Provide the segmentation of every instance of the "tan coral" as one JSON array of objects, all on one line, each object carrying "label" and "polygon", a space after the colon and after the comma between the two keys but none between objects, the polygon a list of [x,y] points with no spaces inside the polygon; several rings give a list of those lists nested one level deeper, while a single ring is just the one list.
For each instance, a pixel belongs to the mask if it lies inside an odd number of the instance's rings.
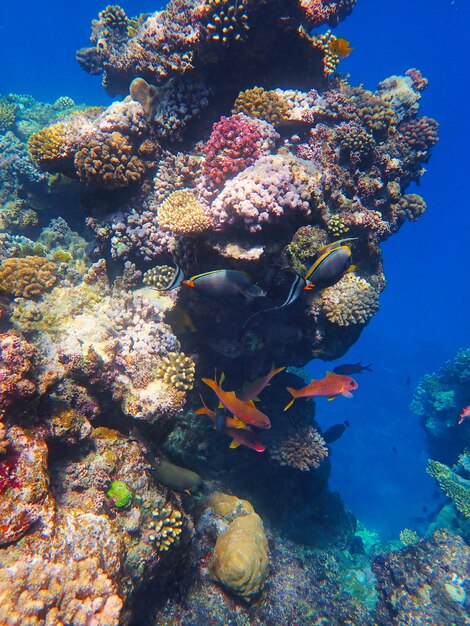
[{"label": "tan coral", "polygon": [[162,204],[158,210],[158,222],[161,228],[179,234],[193,234],[206,231],[210,225],[210,219],[206,214],[203,207],[196,197],[193,191],[189,189],[182,189],[173,192]]},{"label": "tan coral", "polygon": [[143,278],[143,284],[158,290],[162,290],[166,288],[171,282],[175,276],[175,267],[165,265],[161,265],[150,269],[144,273]]},{"label": "tan coral", "polygon": [[218,537],[216,543],[212,560],[209,567],[212,577],[237,595],[249,602],[255,600],[263,590],[268,574],[269,562],[268,543],[261,518],[255,513],[237,516],[230,524],[227,530]]},{"label": "tan coral", "polygon": [[62,122],[60,122],[49,126],[31,135],[28,141],[28,150],[33,160],[39,165],[45,169],[53,162],[71,157],[70,146],[67,140],[67,136],[65,128]]},{"label": "tan coral", "polygon": [[163,358],[159,368],[157,370],[157,376],[163,380],[168,385],[172,388],[186,391],[192,389],[194,381],[195,369],[195,365],[192,359],[181,353],[171,352]]},{"label": "tan coral", "polygon": [[3,261],[0,267],[0,289],[17,297],[32,298],[39,296],[44,292],[53,287],[57,279],[57,272],[58,268],[57,264],[43,257],[33,256],[28,256],[21,258],[10,258]]},{"label": "tan coral", "polygon": [[260,87],[255,87],[241,92],[236,99],[232,112],[233,114],[242,113],[250,117],[260,118],[274,125],[279,124],[288,117],[288,107],[287,103],[276,90],[267,91]]},{"label": "tan coral", "polygon": [[213,492],[205,499],[205,506],[212,508],[217,515],[230,519],[235,516],[251,514],[255,512],[253,507],[249,501],[241,499],[236,496],[220,492]]},{"label": "tan coral", "polygon": [[109,189],[114,189],[128,186],[139,181],[145,172],[145,166],[141,159],[133,152],[132,143],[120,132],[115,131],[101,138],[94,138],[79,150],[75,156],[75,166],[81,181],[97,187],[103,187]]},{"label": "tan coral", "polygon": [[366,324],[379,308],[379,295],[375,288],[366,280],[353,274],[347,274],[335,285],[324,290],[321,296],[321,304],[324,312],[327,318],[330,322],[339,326],[347,326],[357,324]]},{"label": "tan coral", "polygon": [[183,526],[182,516],[180,511],[174,509],[168,504],[160,509],[155,509],[152,513],[152,521],[149,525],[150,530],[149,539],[156,546],[157,550],[161,552],[168,551],[172,545],[180,540],[180,536],[182,532]]},{"label": "tan coral", "polygon": [[9,441],[7,437],[7,433],[5,425],[1,422],[0,423],[0,455],[4,454],[7,450],[9,445]]}]

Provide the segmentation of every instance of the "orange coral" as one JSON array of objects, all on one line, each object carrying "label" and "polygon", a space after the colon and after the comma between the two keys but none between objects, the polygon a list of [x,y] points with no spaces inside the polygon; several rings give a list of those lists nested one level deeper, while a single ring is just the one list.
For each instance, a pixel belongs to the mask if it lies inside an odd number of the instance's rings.
[{"label": "orange coral", "polygon": [[70,146],[67,141],[66,131],[63,124],[60,122],[45,128],[31,135],[28,141],[28,149],[32,158],[41,168],[46,169],[54,162],[71,157]]}]

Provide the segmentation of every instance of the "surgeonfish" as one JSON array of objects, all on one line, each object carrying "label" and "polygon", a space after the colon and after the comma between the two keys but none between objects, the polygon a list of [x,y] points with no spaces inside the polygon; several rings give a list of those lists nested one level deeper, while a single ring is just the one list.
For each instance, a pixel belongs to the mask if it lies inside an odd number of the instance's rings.
[{"label": "surgeonfish", "polygon": [[265,446],[258,440],[255,433],[249,429],[244,429],[242,430],[238,429],[226,428],[225,431],[228,435],[232,437],[232,442],[229,447],[232,448],[236,448],[243,445],[249,448],[258,452],[262,452],[265,450]]},{"label": "surgeonfish", "polygon": [[460,415],[459,419],[458,424],[461,424],[464,420],[466,417],[470,417],[470,405],[469,405],[463,409]]},{"label": "surgeonfish", "polygon": [[337,374],[342,375],[347,375],[358,374],[362,373],[366,371],[372,372],[371,365],[372,367],[372,363],[368,365],[362,365],[361,362],[358,362],[354,364],[343,364],[335,367],[332,371]]},{"label": "surgeonfish", "polygon": [[347,246],[339,245],[341,246],[331,247],[327,246],[325,251],[321,254],[312,265],[305,276],[306,285],[304,290],[318,289],[322,289],[336,284],[348,271],[352,271],[356,268],[352,266],[351,253],[351,249]]},{"label": "surgeonfish", "polygon": [[247,424],[254,426],[261,429],[268,429],[272,426],[268,417],[254,406],[253,403],[247,403],[237,398],[233,391],[227,392],[220,387],[215,380],[204,378],[201,380],[212,389],[219,399],[225,408],[235,416]]},{"label": "surgeonfish", "polygon": [[249,276],[244,272],[236,270],[227,269],[211,271],[196,275],[181,282],[183,284],[209,297],[224,301],[240,294],[249,299],[266,296],[266,292],[257,285],[252,283]]},{"label": "surgeonfish", "polygon": [[282,309],[290,305],[297,300],[302,293],[306,286],[306,282],[304,278],[296,274],[290,289],[287,297],[283,304],[256,312],[247,319],[242,327],[244,328],[248,325],[251,320],[261,314],[268,312]]},{"label": "surgeonfish", "polygon": [[348,398],[352,397],[351,391],[358,389],[358,383],[353,379],[347,376],[338,375],[328,371],[326,377],[319,380],[312,379],[311,383],[303,388],[297,390],[287,387],[287,389],[294,398],[285,406],[284,411],[290,408],[295,400],[299,398],[307,398],[324,396],[331,400],[340,395]]},{"label": "surgeonfish", "polygon": [[274,368],[274,364],[270,371],[265,375],[243,385],[242,390],[238,394],[238,398],[246,402],[253,400],[269,385],[271,379],[276,375],[285,369],[286,367]]},{"label": "surgeonfish", "polygon": [[349,421],[344,421],[343,423],[339,423],[335,424],[330,427],[322,434],[322,438],[324,439],[325,443],[329,444],[334,442],[338,440],[344,433],[349,426]]}]

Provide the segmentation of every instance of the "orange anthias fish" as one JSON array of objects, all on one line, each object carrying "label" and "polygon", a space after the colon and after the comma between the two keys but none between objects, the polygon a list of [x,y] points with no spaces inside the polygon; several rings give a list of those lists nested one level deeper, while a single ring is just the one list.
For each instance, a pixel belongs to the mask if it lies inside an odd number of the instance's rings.
[{"label": "orange anthias fish", "polygon": [[[225,419],[225,428],[236,429],[245,429],[249,426],[244,422],[236,417],[228,417],[228,415]],[[209,408],[205,403],[201,395],[200,398],[204,406],[194,411],[195,414],[206,415],[212,420],[215,427],[216,423],[216,411]]]},{"label": "orange anthias fish", "polygon": [[458,424],[460,424],[464,421],[465,417],[470,417],[470,405],[469,405],[463,409],[460,415],[459,419]]},{"label": "orange anthias fish", "polygon": [[268,417],[254,406],[239,399],[233,391],[229,392],[225,391],[219,386],[215,380],[204,378],[201,380],[212,389],[226,409],[235,416],[246,423],[261,429],[270,429],[271,423]]},{"label": "orange anthias fish", "polygon": [[254,380],[254,381],[244,384],[242,389],[238,396],[239,399],[245,402],[248,402],[255,399],[269,384],[272,378],[279,373],[285,369],[286,367],[274,368],[274,364],[270,371],[265,375]]},{"label": "orange anthias fish", "polygon": [[334,38],[329,42],[328,46],[331,53],[341,59],[349,56],[353,49],[350,44],[350,41],[344,38]]},{"label": "orange anthias fish", "polygon": [[339,395],[349,398],[353,396],[350,392],[358,388],[358,383],[353,379],[348,376],[338,375],[328,371],[325,378],[318,380],[313,379],[310,384],[303,388],[298,390],[293,389],[288,387],[287,389],[293,398],[284,409],[285,412],[293,403],[298,398],[306,398],[322,396],[328,397],[328,400],[332,400]]}]

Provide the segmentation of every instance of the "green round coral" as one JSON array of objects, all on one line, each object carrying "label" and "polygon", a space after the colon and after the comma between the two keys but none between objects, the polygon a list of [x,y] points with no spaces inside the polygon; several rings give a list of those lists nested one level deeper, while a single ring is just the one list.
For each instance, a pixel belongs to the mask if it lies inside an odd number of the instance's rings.
[{"label": "green round coral", "polygon": [[129,506],[132,500],[132,493],[124,482],[119,480],[115,481],[112,481],[106,493],[107,497],[113,500],[114,505],[118,508],[125,508]]}]

